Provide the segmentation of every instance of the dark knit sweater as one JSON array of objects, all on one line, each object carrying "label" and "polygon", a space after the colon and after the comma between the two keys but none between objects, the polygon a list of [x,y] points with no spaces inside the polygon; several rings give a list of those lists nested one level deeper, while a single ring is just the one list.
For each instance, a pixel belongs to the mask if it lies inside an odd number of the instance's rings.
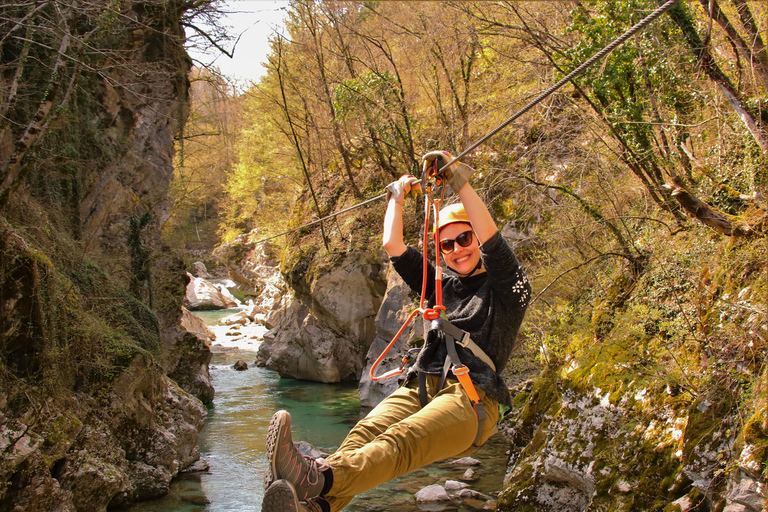
[{"label": "dark knit sweater", "polygon": [[[482,348],[495,364],[496,372],[469,350],[456,346],[460,359],[469,369],[473,383],[501,404],[511,405],[509,391],[498,373],[503,370],[514,347],[517,334],[531,296],[531,287],[526,275],[517,261],[513,251],[498,231],[480,247],[481,256],[486,272],[466,278],[459,277],[447,270],[443,275],[443,303],[446,307],[449,321],[458,328],[468,332],[476,344]],[[446,355],[445,344],[435,331],[430,331],[423,349],[409,372],[409,378],[419,371],[431,374],[441,374]],[[395,269],[413,291],[420,295],[422,287],[423,261],[421,252],[409,246],[405,253],[391,259]],[[435,304],[435,270],[431,262],[428,269],[426,296],[428,308]]]}]

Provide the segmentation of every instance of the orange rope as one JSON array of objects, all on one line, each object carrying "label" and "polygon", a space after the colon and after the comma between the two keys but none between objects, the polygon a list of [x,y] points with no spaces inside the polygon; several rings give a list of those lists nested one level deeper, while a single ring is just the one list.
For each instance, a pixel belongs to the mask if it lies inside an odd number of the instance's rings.
[{"label": "orange rope", "polygon": [[[378,381],[402,374],[406,361],[405,357],[400,368],[391,370],[379,376],[375,376],[375,370],[400,337],[415,316],[420,312],[426,320],[434,320],[440,318],[441,312],[447,310],[442,304],[442,268],[440,264],[439,234],[436,228],[439,224],[439,206],[443,198],[432,199],[432,186],[424,186],[425,204],[425,217],[423,239],[423,270],[422,287],[419,308],[414,309],[390,342],[371,367],[369,374],[373,381]],[[436,296],[435,305],[431,308],[425,308],[428,265],[428,247],[430,219],[430,206],[434,210],[435,222],[435,228],[433,232],[433,237],[435,244],[435,267],[436,273],[435,278]],[[436,166],[430,174],[431,177],[439,171],[436,160]]]}]

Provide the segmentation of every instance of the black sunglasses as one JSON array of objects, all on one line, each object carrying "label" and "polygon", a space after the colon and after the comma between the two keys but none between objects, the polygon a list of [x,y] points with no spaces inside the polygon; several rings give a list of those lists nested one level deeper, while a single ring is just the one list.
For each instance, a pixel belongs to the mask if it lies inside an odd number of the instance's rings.
[{"label": "black sunglasses", "polygon": [[440,249],[443,254],[449,254],[454,251],[455,246],[454,243],[458,243],[459,246],[464,247],[468,247],[473,241],[473,230],[468,230],[461,233],[454,239],[443,239],[439,241],[439,245]]}]

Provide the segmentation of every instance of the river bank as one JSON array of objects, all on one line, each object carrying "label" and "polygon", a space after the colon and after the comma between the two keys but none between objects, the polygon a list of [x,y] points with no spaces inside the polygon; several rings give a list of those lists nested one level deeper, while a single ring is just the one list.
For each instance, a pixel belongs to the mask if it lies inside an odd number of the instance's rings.
[{"label": "river bank", "polygon": [[[252,339],[254,329],[240,329],[240,335],[227,335],[229,327],[215,324],[226,313],[212,312],[201,315],[215,332],[214,353],[210,366],[211,381],[216,389],[216,395],[200,437],[201,456],[211,466],[207,472],[183,474],[172,483],[170,494],[162,499],[134,505],[129,512],[260,512],[263,493],[263,475],[267,466],[264,443],[269,422],[274,411],[284,409],[292,413],[294,440],[307,442],[324,451],[331,452],[337,448],[355,422],[367,414],[368,409],[361,407],[356,384],[324,384],[280,378],[278,373],[252,365],[259,343]],[[414,512],[422,509],[416,506],[413,495],[425,486],[450,480],[459,480],[466,469],[438,463],[404,476],[358,497],[345,509],[351,512],[380,511]],[[506,465],[508,445],[505,439],[498,435],[473,456],[483,463],[476,469],[477,479],[470,486],[475,490],[489,495],[500,490]],[[245,371],[234,371],[233,366],[238,359],[247,362],[250,368]],[[451,505],[429,510],[474,510]]]}]

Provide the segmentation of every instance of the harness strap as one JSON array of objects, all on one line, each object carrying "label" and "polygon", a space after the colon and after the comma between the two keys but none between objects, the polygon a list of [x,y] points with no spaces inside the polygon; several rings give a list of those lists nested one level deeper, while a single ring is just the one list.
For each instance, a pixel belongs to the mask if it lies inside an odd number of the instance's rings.
[{"label": "harness strap", "polygon": [[[469,375],[469,369],[461,363],[455,347],[457,341],[449,334],[445,334],[445,342],[448,354],[446,361],[451,360],[452,364],[452,372],[459,382],[469,398],[478,420],[478,427],[473,446],[479,446],[479,441],[482,435],[484,422],[487,417],[485,410],[473,383]],[[443,380],[447,377],[446,366],[444,368]]]},{"label": "harness strap", "polygon": [[428,393],[426,387],[426,380],[427,374],[423,372],[418,372],[419,392],[420,402],[422,408],[426,406],[429,402],[429,398]]},{"label": "harness strap", "polygon": [[494,363],[486,353],[470,338],[469,333],[458,328],[449,322],[440,320],[440,322],[434,321],[432,327],[433,328],[438,329],[450,335],[455,339],[456,343],[469,350],[477,357],[484,362],[495,372],[496,368]]},{"label": "harness strap", "polygon": [[[431,330],[438,330],[443,333],[446,346],[447,354],[438,389],[442,389],[448,373],[451,369],[470,400],[478,421],[478,429],[472,445],[477,447],[483,432],[483,425],[487,415],[474,385],[469,375],[469,369],[461,363],[456,348],[457,342],[463,346],[469,345],[463,339],[469,339],[468,333],[457,328],[448,321],[439,318],[432,321]],[[426,388],[426,373],[418,372],[419,384],[419,394],[422,407],[426,406],[429,400]],[[491,366],[495,372],[495,367],[491,361]],[[486,358],[490,359],[483,352]],[[482,351],[478,346],[478,350]]]}]

